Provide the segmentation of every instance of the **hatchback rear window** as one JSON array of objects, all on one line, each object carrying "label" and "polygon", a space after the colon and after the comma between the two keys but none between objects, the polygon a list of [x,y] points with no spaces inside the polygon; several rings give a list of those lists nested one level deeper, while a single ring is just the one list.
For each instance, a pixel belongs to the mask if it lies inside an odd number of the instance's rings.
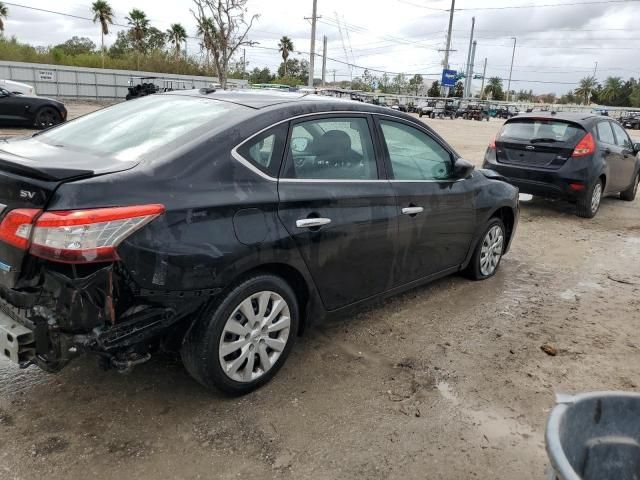
[{"label": "hatchback rear window", "polygon": [[67,147],[80,150],[85,150],[98,155],[107,155],[118,160],[127,161],[145,158],[173,142],[187,138],[217,120],[219,121],[230,111],[241,107],[228,103],[202,98],[173,95],[154,95],[129,101],[91,113],[38,135],[37,139],[61,148]]},{"label": "hatchback rear window", "polygon": [[524,119],[522,120],[506,123],[501,131],[500,138],[506,138],[520,141],[535,142],[550,142],[575,143],[584,135],[584,131],[580,126],[570,123],[556,120],[536,119]]}]

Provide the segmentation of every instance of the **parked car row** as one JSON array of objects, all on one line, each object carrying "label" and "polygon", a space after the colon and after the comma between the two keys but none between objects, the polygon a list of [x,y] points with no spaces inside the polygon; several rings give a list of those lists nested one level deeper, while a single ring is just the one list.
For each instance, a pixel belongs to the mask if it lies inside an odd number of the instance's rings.
[{"label": "parked car row", "polygon": [[640,130],[640,111],[631,111],[626,113],[620,117],[619,122],[626,128],[631,129]]},{"label": "parked car row", "polygon": [[67,111],[63,103],[49,98],[33,96],[20,93],[15,93],[0,86],[0,125],[42,129],[50,127],[66,121],[67,117]]}]

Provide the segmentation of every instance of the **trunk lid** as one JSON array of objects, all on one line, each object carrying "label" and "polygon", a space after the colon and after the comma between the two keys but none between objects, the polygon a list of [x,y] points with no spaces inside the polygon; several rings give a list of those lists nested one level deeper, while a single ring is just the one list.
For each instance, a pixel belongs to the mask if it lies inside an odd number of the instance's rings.
[{"label": "trunk lid", "polygon": [[496,141],[496,158],[499,163],[554,169],[560,168],[571,156],[575,147],[586,132],[580,125],[563,120],[558,120],[551,118],[522,118],[505,123]]},{"label": "trunk lid", "polygon": [[[0,142],[0,223],[9,212],[16,209],[45,209],[58,186],[65,182],[88,177],[125,170],[134,167],[137,162],[126,162],[96,157],[90,153],[58,147],[38,141],[36,137],[25,139],[19,139]],[[0,240],[0,287],[11,288],[15,286],[20,275],[27,252],[17,247]]]}]

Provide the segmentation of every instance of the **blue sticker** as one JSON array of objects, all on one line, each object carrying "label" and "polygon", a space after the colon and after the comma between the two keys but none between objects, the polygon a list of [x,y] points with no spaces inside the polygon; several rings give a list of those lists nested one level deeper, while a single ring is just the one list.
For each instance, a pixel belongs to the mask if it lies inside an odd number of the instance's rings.
[{"label": "blue sticker", "polygon": [[4,271],[5,272],[10,272],[12,268],[11,266],[6,264],[2,262],[0,262],[0,270]]}]

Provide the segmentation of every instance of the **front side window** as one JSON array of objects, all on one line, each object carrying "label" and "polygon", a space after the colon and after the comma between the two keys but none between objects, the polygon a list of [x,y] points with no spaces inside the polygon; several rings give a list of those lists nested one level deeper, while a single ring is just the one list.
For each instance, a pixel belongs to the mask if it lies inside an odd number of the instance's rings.
[{"label": "front side window", "polygon": [[602,122],[599,122],[596,127],[598,139],[602,142],[611,145],[615,145],[615,140],[611,126],[610,122],[606,121]]},{"label": "front side window", "polygon": [[394,179],[399,180],[446,180],[451,178],[452,170],[452,161],[450,153],[429,135],[413,127],[400,123],[383,120],[380,123],[388,151]]},{"label": "front side window", "polygon": [[307,179],[364,180],[378,179],[378,174],[372,139],[367,119],[362,117],[347,118],[339,117],[312,120],[294,124],[290,137],[287,166],[284,174],[284,178]]},{"label": "front side window", "polygon": [[627,133],[621,126],[616,123],[611,123],[615,134],[616,140],[616,144],[627,149],[632,149],[633,145]]}]

